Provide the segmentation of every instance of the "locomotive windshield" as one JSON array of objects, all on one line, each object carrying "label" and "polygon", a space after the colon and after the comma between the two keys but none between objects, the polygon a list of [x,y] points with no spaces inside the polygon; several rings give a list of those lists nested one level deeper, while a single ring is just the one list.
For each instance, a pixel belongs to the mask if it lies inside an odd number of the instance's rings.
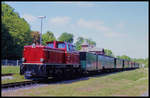
[{"label": "locomotive windshield", "polygon": [[48,43],[47,46],[51,48],[53,48],[53,43]]},{"label": "locomotive windshield", "polygon": [[75,51],[75,49],[76,51],[75,46],[71,45],[67,45],[67,51]]},{"label": "locomotive windshield", "polygon": [[65,48],[65,43],[58,43],[58,48]]}]

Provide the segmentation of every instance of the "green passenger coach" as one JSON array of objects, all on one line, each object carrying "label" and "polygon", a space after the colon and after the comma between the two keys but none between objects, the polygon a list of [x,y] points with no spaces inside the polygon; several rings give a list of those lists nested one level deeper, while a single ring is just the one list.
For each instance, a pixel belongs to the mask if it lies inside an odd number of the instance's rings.
[{"label": "green passenger coach", "polygon": [[97,57],[96,54],[89,52],[80,52],[80,62],[82,70],[87,71],[95,71],[97,67],[97,63],[96,58]]}]

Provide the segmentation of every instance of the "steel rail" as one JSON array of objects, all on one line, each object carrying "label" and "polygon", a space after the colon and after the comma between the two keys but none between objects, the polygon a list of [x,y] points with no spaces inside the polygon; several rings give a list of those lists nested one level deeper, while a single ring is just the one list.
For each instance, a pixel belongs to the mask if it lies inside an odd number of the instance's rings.
[{"label": "steel rail", "polygon": [[21,82],[17,82],[13,83],[1,84],[1,88],[9,88],[13,87],[24,86],[38,83],[38,81],[25,81]]},{"label": "steel rail", "polygon": [[15,74],[13,73],[9,73],[5,74],[1,74],[1,76],[11,76]]}]

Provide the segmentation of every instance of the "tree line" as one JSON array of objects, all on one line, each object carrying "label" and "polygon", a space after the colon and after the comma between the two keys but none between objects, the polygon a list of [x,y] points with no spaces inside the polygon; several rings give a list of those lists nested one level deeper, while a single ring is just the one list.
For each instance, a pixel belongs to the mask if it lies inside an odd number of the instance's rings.
[{"label": "tree line", "polygon": [[29,24],[26,22],[24,18],[21,18],[17,12],[14,12],[15,9],[8,5],[9,4],[2,3],[2,10],[1,14],[2,22],[1,28],[2,44],[1,43],[2,48],[1,55],[2,53],[2,58],[20,58],[21,56],[20,54],[22,53],[22,49],[24,45],[30,44],[32,41],[32,37],[30,35],[30,30],[31,32]]},{"label": "tree line", "polygon": [[[25,45],[30,45],[33,43],[39,44],[40,38],[40,32],[31,30],[29,23],[23,18],[22,18],[18,15],[20,14],[14,11],[16,10],[9,5],[5,3],[2,3],[2,7],[1,18],[2,18],[1,33],[2,38],[1,41],[2,42],[1,46],[2,48],[1,53],[2,59],[18,59],[22,58],[22,54],[23,48]],[[46,45],[46,42],[49,41],[57,40],[60,41],[64,41],[75,44],[77,50],[79,50],[81,49],[81,45],[85,40],[87,41],[89,45],[93,45],[96,46],[96,42],[89,38],[79,37],[78,37],[76,42],[74,43],[74,35],[70,33],[65,32],[61,34],[57,39],[52,31],[47,31],[47,32],[42,34],[42,45]],[[123,59],[126,59],[134,61],[143,62],[147,64],[148,64],[148,59],[136,59],[130,58],[130,57],[125,55],[119,56],[115,56],[112,51],[108,49],[104,49],[106,55],[115,57]]]},{"label": "tree line", "polygon": [[[16,10],[9,5],[3,2],[2,5],[2,10],[1,14],[2,22],[1,29],[1,34],[2,40],[1,38],[2,45],[1,43],[2,51],[1,49],[2,59],[20,59],[22,56],[23,47],[26,45],[31,45],[33,43],[39,44],[40,34],[38,31],[35,31],[31,30],[29,23],[23,18],[22,18],[18,15],[20,14],[14,11]],[[74,37],[73,34],[65,32],[61,34],[59,38],[57,40],[56,37],[55,38],[54,33],[50,31],[45,32],[47,33],[42,34],[42,44],[45,45],[47,41],[54,41],[52,40],[64,41],[68,42],[73,43],[74,39],[72,38]],[[95,42],[89,39],[85,39],[90,43],[92,44],[94,43],[95,45]]]}]

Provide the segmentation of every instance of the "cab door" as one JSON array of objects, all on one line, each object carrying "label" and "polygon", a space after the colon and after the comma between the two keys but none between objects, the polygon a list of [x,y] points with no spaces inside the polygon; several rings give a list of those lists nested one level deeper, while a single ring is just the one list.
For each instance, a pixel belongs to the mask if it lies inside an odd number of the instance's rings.
[{"label": "cab door", "polygon": [[71,58],[72,52],[71,54],[69,44],[66,43],[66,47],[65,58],[66,64],[72,64],[71,62]]},{"label": "cab door", "polygon": [[66,44],[66,53],[65,51],[66,64],[72,64],[70,65],[75,64],[79,64],[79,52],[78,52],[73,49],[73,45],[69,44]]}]

